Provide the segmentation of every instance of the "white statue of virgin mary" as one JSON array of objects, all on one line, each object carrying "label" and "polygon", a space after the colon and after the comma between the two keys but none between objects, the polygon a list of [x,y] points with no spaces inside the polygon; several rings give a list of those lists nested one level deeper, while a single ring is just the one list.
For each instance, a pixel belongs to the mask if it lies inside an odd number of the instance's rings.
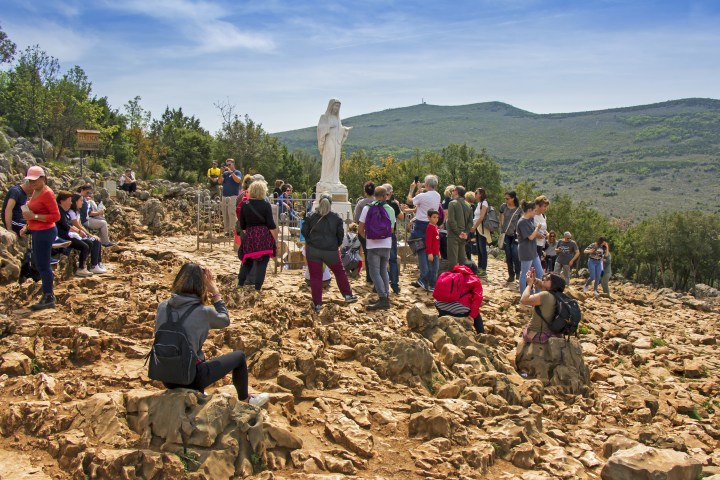
[{"label": "white statue of virgin mary", "polygon": [[342,185],[339,177],[341,158],[341,149],[352,127],[344,127],[340,121],[339,113],[341,102],[337,99],[332,98],[328,103],[327,110],[320,118],[317,129],[318,147],[321,154],[322,160],[321,178],[319,184],[326,185]]}]

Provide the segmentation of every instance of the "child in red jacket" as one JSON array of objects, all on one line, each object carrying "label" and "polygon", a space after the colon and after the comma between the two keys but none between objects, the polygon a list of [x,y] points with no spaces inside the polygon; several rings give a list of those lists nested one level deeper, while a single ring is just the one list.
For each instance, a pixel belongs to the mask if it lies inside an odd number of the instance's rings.
[{"label": "child in red jacket", "polygon": [[436,282],[440,265],[440,234],[437,226],[439,219],[439,212],[433,208],[427,211],[429,223],[426,230],[425,247],[425,254],[427,255],[429,270],[428,292],[433,292],[435,287]]}]

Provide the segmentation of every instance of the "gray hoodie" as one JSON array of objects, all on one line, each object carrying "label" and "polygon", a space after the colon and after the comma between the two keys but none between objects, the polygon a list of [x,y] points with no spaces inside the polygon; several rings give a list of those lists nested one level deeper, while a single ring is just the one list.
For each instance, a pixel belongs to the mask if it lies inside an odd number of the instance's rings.
[{"label": "gray hoodie", "polygon": [[[218,300],[211,306],[202,305],[194,310],[184,322],[184,328],[188,336],[188,339],[196,352],[199,359],[205,359],[202,347],[210,329],[220,329],[230,325],[230,321],[227,308],[222,300]],[[201,304],[199,296],[172,293],[171,299],[161,302],[158,307],[155,323],[155,332],[168,320],[166,311],[168,302],[172,309],[174,318],[179,318],[192,304]]]}]

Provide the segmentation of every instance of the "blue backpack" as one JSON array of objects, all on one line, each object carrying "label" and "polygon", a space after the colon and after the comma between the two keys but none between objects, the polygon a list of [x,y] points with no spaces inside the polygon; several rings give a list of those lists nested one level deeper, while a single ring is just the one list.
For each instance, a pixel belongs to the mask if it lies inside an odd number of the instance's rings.
[{"label": "blue backpack", "polygon": [[380,202],[374,202],[369,206],[365,221],[365,237],[369,240],[378,240],[388,238],[392,236],[392,222],[384,206],[387,202],[384,201]]}]

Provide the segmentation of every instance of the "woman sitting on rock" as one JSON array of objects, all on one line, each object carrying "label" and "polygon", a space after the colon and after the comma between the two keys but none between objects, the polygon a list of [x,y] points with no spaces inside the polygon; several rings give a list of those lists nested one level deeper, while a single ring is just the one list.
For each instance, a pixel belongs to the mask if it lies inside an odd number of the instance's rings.
[{"label": "woman sitting on rock", "polygon": [[[60,214],[60,219],[56,223],[59,239],[71,241],[70,248],[77,250],[79,253],[79,264],[75,274],[76,276],[83,277],[106,273],[106,269],[100,266],[101,256],[101,246],[99,238],[94,236],[88,235],[73,224],[70,215],[73,193],[66,191],[60,191],[56,198]],[[87,262],[89,256],[90,258],[90,271],[87,267]],[[80,194],[76,195],[80,198]]]},{"label": "woman sitting on rock", "polygon": [[469,317],[473,319],[474,327],[477,333],[484,333],[484,325],[480,310],[483,300],[483,288],[481,280],[466,265],[455,265],[451,271],[442,273],[438,278],[433,293],[434,303],[439,316]]},{"label": "woman sitting on rock", "polygon": [[[215,283],[214,276],[210,270],[194,263],[187,263],[182,266],[171,287],[171,298],[159,304],[155,321],[155,334],[168,319],[168,310],[179,318],[192,308],[183,323],[183,328],[192,347],[197,356],[196,371],[193,382],[188,385],[165,383],[166,388],[187,388],[203,392],[205,388],[223,378],[227,373],[232,372],[232,381],[239,399],[259,408],[269,400],[268,394],[250,395],[248,391],[248,371],[245,354],[241,351],[232,352],[211,360],[206,360],[202,348],[210,329],[220,329],[230,325],[230,320],[226,306]],[[212,306],[207,305],[212,301]]]},{"label": "woman sitting on rock", "polygon": [[339,248],[342,244],[344,236],[344,229],[343,222],[337,213],[331,211],[331,195],[323,193],[320,197],[317,209],[304,220],[302,227],[302,233],[306,241],[306,253],[314,310],[320,313],[322,301],[323,263],[334,273],[339,290],[343,295],[346,303],[352,303],[357,301],[357,297],[353,295],[340,255]]},{"label": "woman sitting on rock", "polygon": [[[520,301],[522,305],[535,307],[539,307],[542,316],[538,313],[537,309],[533,308],[531,321],[524,329],[522,333],[523,340],[527,343],[546,343],[552,337],[562,337],[562,335],[551,331],[543,319],[551,319],[555,317],[556,300],[552,292],[563,292],[565,288],[565,280],[559,275],[552,273],[544,274],[541,279],[537,279],[535,269],[531,268],[526,275],[526,287],[522,293]],[[541,291],[535,294],[530,294],[533,287]]]}]

